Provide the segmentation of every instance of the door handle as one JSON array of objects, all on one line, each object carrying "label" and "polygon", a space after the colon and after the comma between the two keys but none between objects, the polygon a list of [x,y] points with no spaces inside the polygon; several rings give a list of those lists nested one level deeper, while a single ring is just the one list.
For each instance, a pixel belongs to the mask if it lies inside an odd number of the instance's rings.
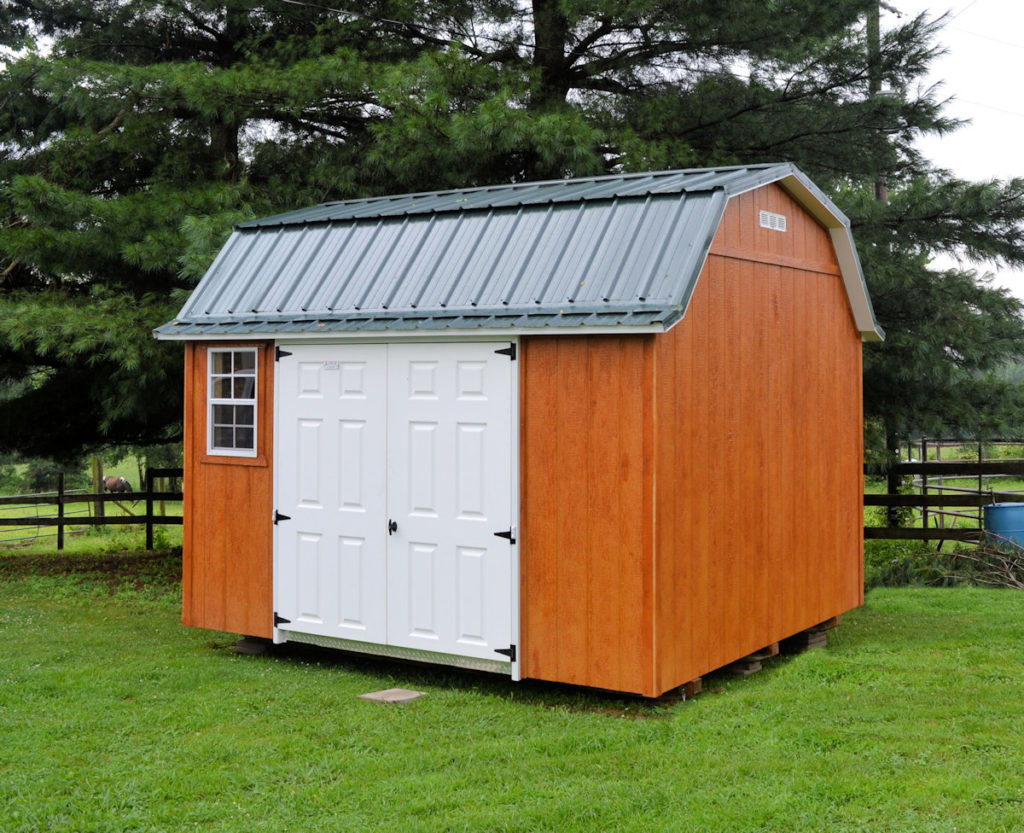
[{"label": "door handle", "polygon": [[388,533],[390,537],[393,533],[397,531],[397,523],[393,520],[389,520],[388,525]]}]

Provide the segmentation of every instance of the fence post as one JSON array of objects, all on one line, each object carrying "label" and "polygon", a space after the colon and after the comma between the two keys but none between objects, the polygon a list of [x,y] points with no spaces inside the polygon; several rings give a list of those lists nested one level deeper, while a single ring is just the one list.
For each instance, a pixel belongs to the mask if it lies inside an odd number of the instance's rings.
[{"label": "fence post", "polygon": [[[901,462],[901,446],[898,434],[887,434],[887,469],[886,473],[887,489],[887,495],[898,495],[901,479],[893,470],[893,466]],[[886,511],[886,522],[889,527],[895,527],[899,525],[899,519],[898,510],[893,506],[887,506]]]},{"label": "fence post", "polygon": [[[103,466],[101,458],[97,456],[92,460],[92,476],[94,493],[100,496],[103,494]],[[102,499],[98,498],[95,502],[95,516],[99,518],[105,517],[105,506]]]},{"label": "fence post", "polygon": [[[928,462],[928,449],[927,440],[922,437],[921,442],[921,460],[924,464]],[[928,486],[927,475],[921,473],[920,478],[920,487],[922,496],[928,496]],[[929,526],[929,511],[927,505],[922,507],[922,526],[927,529]]]},{"label": "fence post", "polygon": [[57,547],[58,551],[63,550],[64,546],[64,503],[65,481],[65,474],[61,471],[58,475],[57,490],[57,513],[58,517],[57,532]]},{"label": "fence post", "polygon": [[146,474],[146,550],[150,552],[153,548],[153,499],[152,497],[154,480],[152,470],[147,466]]},{"label": "fence post", "polygon": [[[981,440],[979,440],[978,449],[978,461],[979,465],[978,484],[978,494],[981,495],[983,491],[983,477],[980,471],[980,467],[983,462],[983,444]],[[978,524],[979,528],[982,528],[984,524],[984,519],[983,506],[979,505],[978,510]]]}]

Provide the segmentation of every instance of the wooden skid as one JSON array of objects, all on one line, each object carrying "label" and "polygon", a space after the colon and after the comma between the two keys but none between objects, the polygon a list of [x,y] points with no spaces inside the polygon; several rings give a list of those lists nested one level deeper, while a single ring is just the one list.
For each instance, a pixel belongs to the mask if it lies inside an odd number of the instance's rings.
[{"label": "wooden skid", "polygon": [[658,702],[669,703],[688,700],[694,697],[702,691],[702,678],[698,677],[681,686],[668,691],[656,698]]},{"label": "wooden skid", "polygon": [[834,629],[841,622],[841,617],[837,616],[816,625],[784,640],[780,643],[780,651],[785,654],[796,654],[812,648],[827,647],[827,631]]},{"label": "wooden skid", "polygon": [[766,660],[779,654],[780,650],[779,643],[773,643],[747,656],[728,665],[724,670],[728,673],[736,675],[747,676],[761,670],[763,666],[762,663]]}]

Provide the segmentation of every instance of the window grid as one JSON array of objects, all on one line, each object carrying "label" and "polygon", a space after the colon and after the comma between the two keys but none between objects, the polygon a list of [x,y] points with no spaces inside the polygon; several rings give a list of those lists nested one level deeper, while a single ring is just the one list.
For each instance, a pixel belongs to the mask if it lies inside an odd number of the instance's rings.
[{"label": "window grid", "polygon": [[256,417],[257,393],[257,349],[209,349],[208,434],[208,454],[225,455],[255,457],[257,436]]}]

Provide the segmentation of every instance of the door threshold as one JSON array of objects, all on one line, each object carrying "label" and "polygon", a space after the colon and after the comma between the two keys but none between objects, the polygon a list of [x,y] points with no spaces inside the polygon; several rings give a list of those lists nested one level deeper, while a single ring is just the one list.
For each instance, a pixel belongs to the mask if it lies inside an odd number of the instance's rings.
[{"label": "door threshold", "polygon": [[492,660],[390,645],[378,644],[308,633],[278,629],[275,642],[294,642],[327,648],[368,654],[391,658],[421,662],[511,676],[512,662],[497,659]]}]

